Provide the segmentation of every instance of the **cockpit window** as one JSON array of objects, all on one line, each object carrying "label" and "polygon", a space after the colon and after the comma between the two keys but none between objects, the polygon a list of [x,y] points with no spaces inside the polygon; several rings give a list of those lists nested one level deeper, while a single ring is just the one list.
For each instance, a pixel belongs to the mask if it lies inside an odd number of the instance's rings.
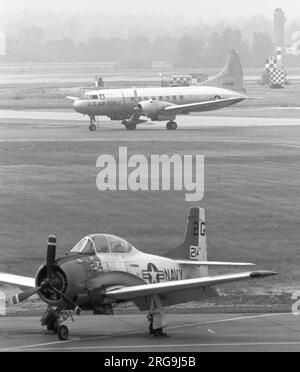
[{"label": "cockpit window", "polygon": [[98,95],[94,94],[84,94],[84,98],[90,100],[97,100],[99,99]]},{"label": "cockpit window", "polygon": [[108,236],[109,242],[110,242],[111,250],[112,253],[128,253],[132,250],[132,246],[126,241],[120,238],[113,236]]},{"label": "cockpit window", "polygon": [[71,251],[71,253],[90,254],[95,254],[95,249],[94,244],[91,238],[90,237],[86,237],[80,241]]},{"label": "cockpit window", "polygon": [[109,243],[107,239],[104,235],[96,235],[92,238],[96,249],[97,253],[108,253],[110,252]]}]

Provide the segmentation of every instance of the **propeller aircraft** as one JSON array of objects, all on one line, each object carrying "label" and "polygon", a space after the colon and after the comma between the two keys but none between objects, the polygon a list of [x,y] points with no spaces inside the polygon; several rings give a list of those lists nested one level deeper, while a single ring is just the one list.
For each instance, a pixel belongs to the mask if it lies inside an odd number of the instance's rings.
[{"label": "propeller aircraft", "polygon": [[89,130],[94,132],[97,128],[96,123],[96,117],[101,116],[106,116],[113,120],[120,120],[127,130],[135,130],[138,124],[146,123],[150,118],[153,121],[167,121],[166,126],[167,130],[176,130],[178,127],[175,121],[177,115],[188,114],[192,112],[203,112],[217,110],[233,105],[242,101],[248,99],[244,85],[244,77],[238,53],[234,50],[231,50],[224,69],[217,75],[205,82],[198,85],[183,87],[156,87],[124,89],[103,89],[90,91],[84,94],[83,98],[75,97],[66,97],[73,102],[73,107],[75,111],[81,114],[89,116],[90,120]]},{"label": "propeller aircraft", "polygon": [[212,298],[218,296],[215,286],[246,280],[267,278],[278,274],[270,271],[248,271],[236,273],[209,276],[209,267],[235,267],[254,266],[249,263],[217,262],[209,262],[207,258],[205,209],[197,208],[191,208],[188,218],[184,242],[178,247],[168,252],[163,256],[157,256],[141,252],[124,239],[115,236],[104,234],[97,234],[86,236],[64,257],[56,258],[56,236],[49,236],[46,261],[37,271],[35,278],[9,274],[0,273],[0,283],[12,284],[20,287],[25,290],[10,299],[10,303],[15,304],[22,302],[37,294],[48,306],[46,311],[41,320],[41,324],[57,334],[60,340],[67,340],[69,336],[69,331],[64,322],[74,315],[79,315],[84,311],[92,311],[97,315],[101,314],[108,315],[113,314],[113,306],[126,302],[132,302],[142,311],[148,314],[150,336],[159,337],[164,336],[165,320],[164,308],[173,305]]}]

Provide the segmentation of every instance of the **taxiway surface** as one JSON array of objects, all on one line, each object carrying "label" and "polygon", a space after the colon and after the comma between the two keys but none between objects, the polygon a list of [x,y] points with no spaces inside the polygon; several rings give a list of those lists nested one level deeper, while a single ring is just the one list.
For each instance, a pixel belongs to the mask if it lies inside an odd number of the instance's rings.
[{"label": "taxiway surface", "polygon": [[168,338],[153,339],[147,336],[147,322],[144,314],[138,315],[104,316],[85,316],[79,319],[73,324],[69,324],[70,338],[67,342],[58,341],[55,335],[43,330],[40,325],[38,317],[10,318],[0,318],[0,351],[66,351],[71,352],[86,351],[109,352],[242,352],[248,351],[267,352],[300,352],[300,325],[299,318],[291,314],[240,315],[212,314],[208,315],[192,314],[186,315],[180,314],[168,315]]},{"label": "taxiway surface", "polygon": [[57,141],[134,141],[173,141],[180,142],[184,141],[209,140],[212,130],[217,129],[216,136],[222,136],[223,141],[234,139],[235,135],[239,135],[239,141],[243,141],[243,132],[250,141],[252,128],[258,128],[257,134],[261,128],[272,135],[272,131],[280,131],[285,132],[285,128],[289,128],[289,133],[293,133],[291,139],[299,137],[300,119],[300,110],[295,108],[291,114],[290,110],[285,117],[283,110],[270,110],[268,115],[264,110],[264,117],[261,110],[252,111],[245,109],[234,110],[216,114],[216,116],[177,116],[178,131],[166,131],[164,123],[147,123],[142,125],[135,131],[127,131],[120,123],[101,118],[96,132],[88,132],[88,119],[72,112],[38,111],[10,111],[0,110],[0,142]]}]

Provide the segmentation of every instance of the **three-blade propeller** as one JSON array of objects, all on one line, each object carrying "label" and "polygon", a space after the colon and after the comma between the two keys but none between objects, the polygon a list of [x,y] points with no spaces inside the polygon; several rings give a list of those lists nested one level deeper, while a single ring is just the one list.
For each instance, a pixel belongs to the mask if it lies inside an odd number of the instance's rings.
[{"label": "three-blade propeller", "polygon": [[17,295],[12,297],[9,301],[10,303],[14,305],[24,301],[31,297],[40,291],[43,287],[48,286],[50,286],[51,281],[54,269],[56,254],[56,238],[54,235],[50,235],[48,239],[47,256],[46,260],[47,278],[44,283],[41,284],[41,286],[26,290]]},{"label": "three-blade propeller", "polygon": [[69,309],[75,311],[75,314],[79,316],[82,311],[72,300],[61,291],[52,283],[55,282],[54,277],[54,270],[56,259],[56,244],[57,240],[55,236],[51,235],[48,239],[47,253],[46,260],[46,268],[47,276],[43,283],[40,286],[26,290],[15,296],[10,299],[9,302],[14,305],[24,301],[36,294],[44,289],[49,289],[54,292],[57,293],[60,298],[68,305]]}]

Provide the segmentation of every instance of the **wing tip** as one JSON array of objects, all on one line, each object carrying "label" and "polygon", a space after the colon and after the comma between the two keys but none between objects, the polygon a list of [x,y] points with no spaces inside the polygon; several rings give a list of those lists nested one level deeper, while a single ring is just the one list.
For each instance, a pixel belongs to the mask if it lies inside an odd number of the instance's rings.
[{"label": "wing tip", "polygon": [[270,271],[257,271],[255,272],[254,272],[250,274],[250,278],[254,279],[258,279],[270,277],[276,276],[280,275],[276,272]]}]

